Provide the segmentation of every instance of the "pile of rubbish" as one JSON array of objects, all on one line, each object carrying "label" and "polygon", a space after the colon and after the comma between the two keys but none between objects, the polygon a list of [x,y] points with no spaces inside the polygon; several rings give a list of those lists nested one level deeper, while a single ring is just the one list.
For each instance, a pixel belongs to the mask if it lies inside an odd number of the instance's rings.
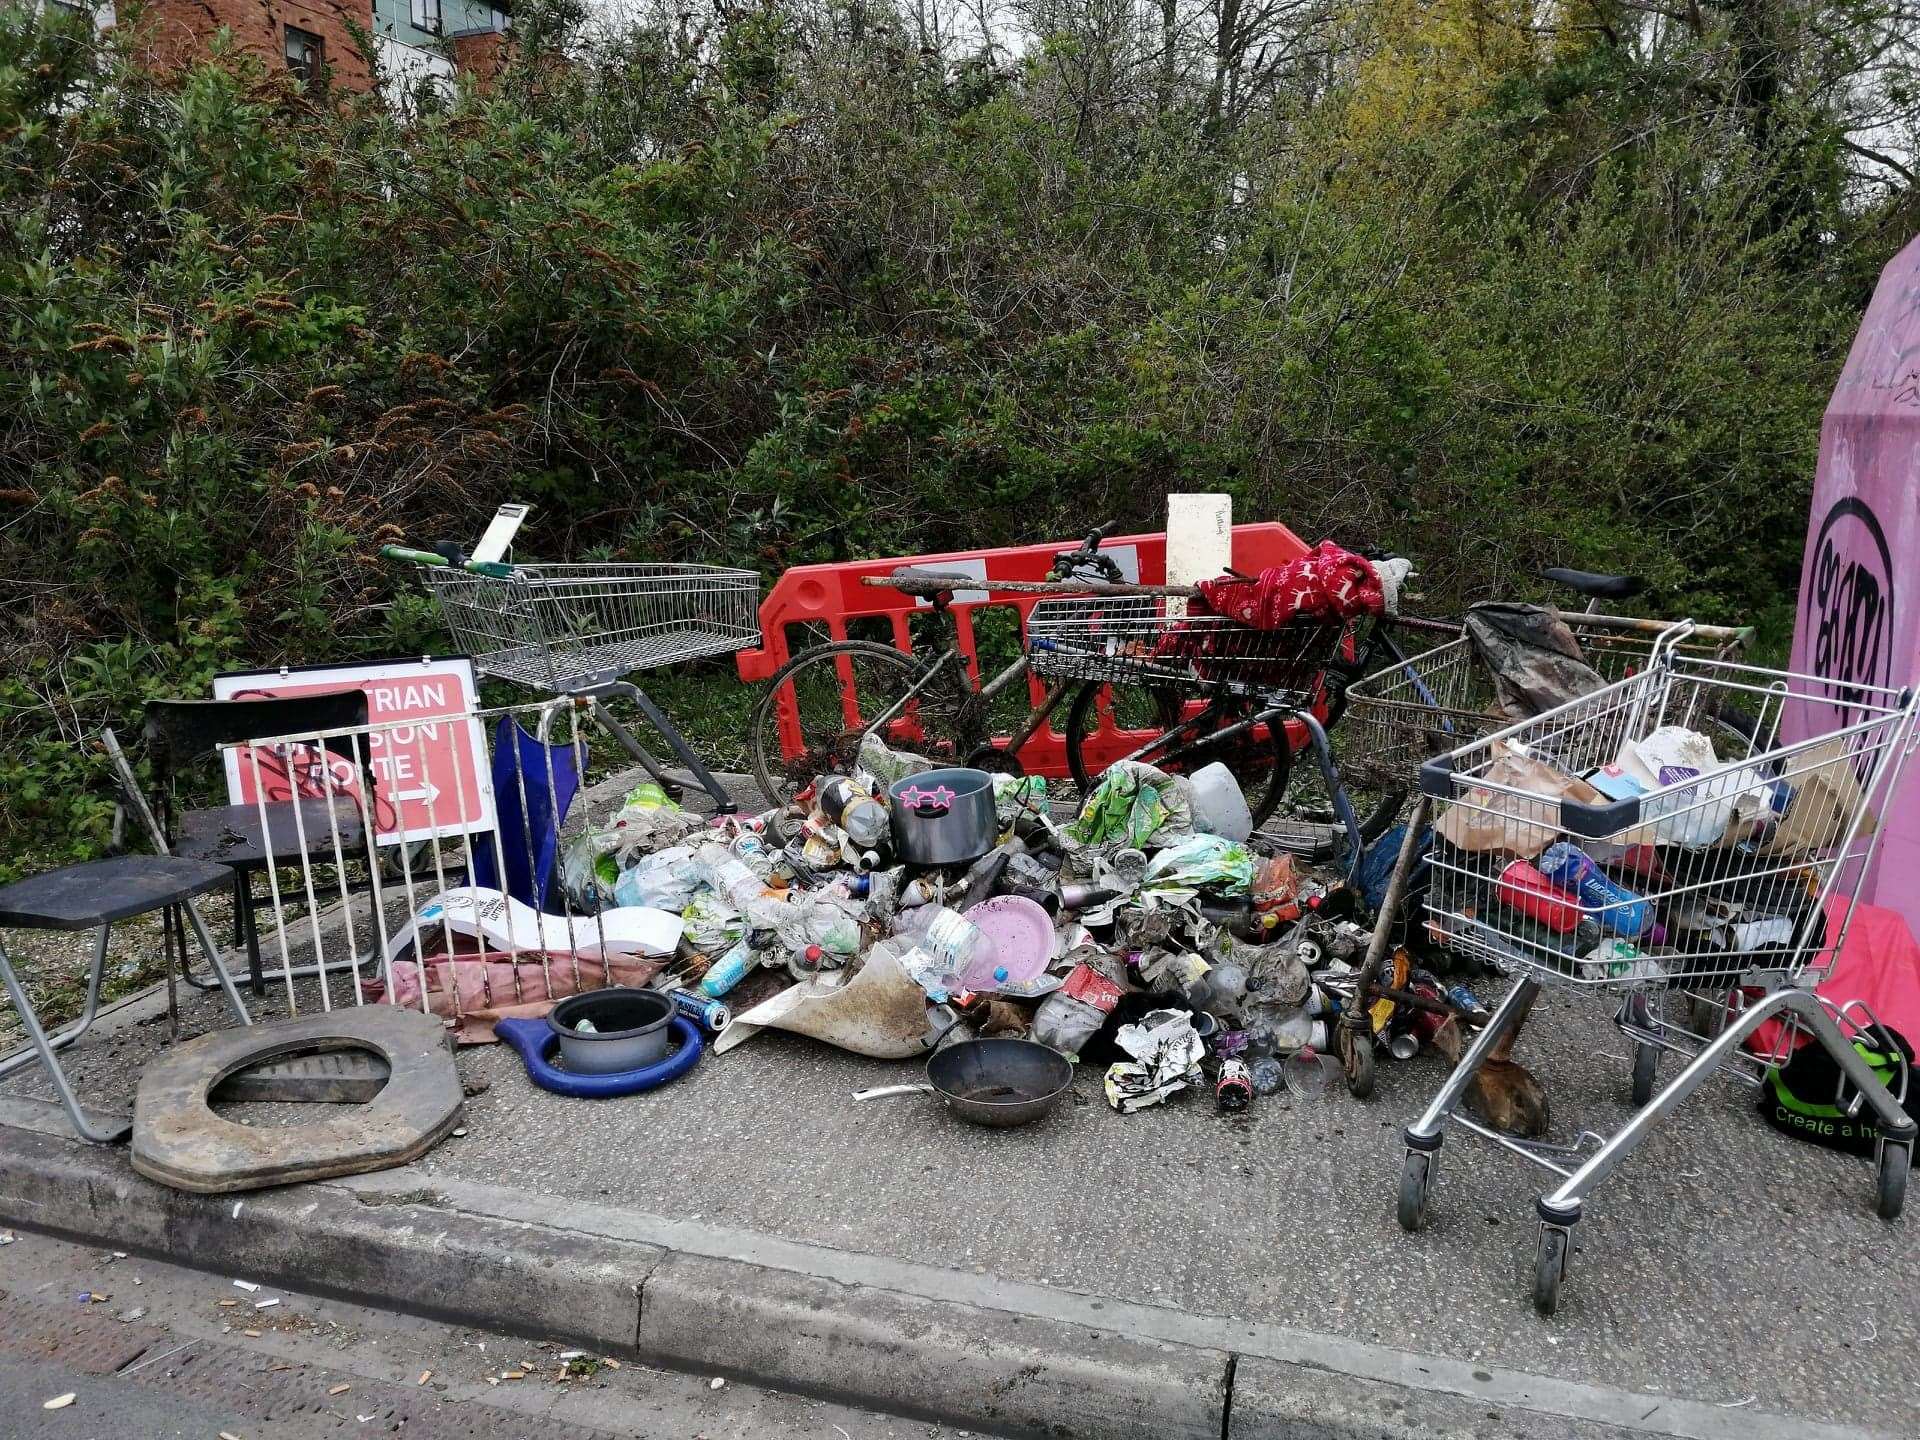
[{"label": "pile of rubbish", "polygon": [[[670,956],[655,951],[652,987],[679,992],[687,1014],[721,1012],[714,1052],[722,1055],[768,1027],[799,1033],[872,1058],[912,1058],[972,1037],[1023,1037],[1102,1070],[1111,1107],[1128,1114],[1186,1090],[1212,1091],[1221,1110],[1238,1111],[1287,1087],[1316,1092],[1327,1086],[1321,1061],[1367,944],[1351,891],[1310,881],[1291,855],[1256,850],[1246,801],[1224,765],[1178,776],[1135,761],[1114,764],[1070,820],[1052,815],[1044,779],[936,766],[868,736],[850,773],[819,776],[789,803],[754,816],[695,817],[643,784],[606,827],[567,842],[559,866],[567,904],[611,933],[638,933],[641,913],[679,923]],[[1403,961],[1393,978],[1403,991],[1428,996],[1429,1008],[1382,1002],[1373,1027],[1394,1055],[1410,1055],[1463,1000]]]}]

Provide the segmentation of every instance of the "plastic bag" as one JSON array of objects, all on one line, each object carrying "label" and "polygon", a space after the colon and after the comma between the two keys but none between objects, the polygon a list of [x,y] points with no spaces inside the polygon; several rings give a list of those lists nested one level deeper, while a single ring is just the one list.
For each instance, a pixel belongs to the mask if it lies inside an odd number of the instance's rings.
[{"label": "plastic bag", "polygon": [[1062,986],[1040,1003],[1033,1022],[1032,1038],[1064,1054],[1077,1055],[1106,1022],[1126,987],[1119,974],[1119,963],[1096,948],[1089,947],[1075,954],[1076,962]]},{"label": "plastic bag", "polygon": [[995,773],[992,778],[997,823],[1002,834],[1008,833],[1023,814],[1036,817],[1052,825],[1045,778],[1041,776],[1024,776]]},{"label": "plastic bag", "polygon": [[910,751],[891,749],[874,733],[870,731],[861,737],[856,756],[856,767],[877,781],[881,791],[901,779],[938,768],[934,761]]},{"label": "plastic bag", "polygon": [[723,896],[710,888],[703,887],[692,895],[681,911],[685,940],[694,950],[716,955],[728,949],[745,934],[747,928],[745,916]]},{"label": "plastic bag", "polygon": [[1192,835],[1191,803],[1182,780],[1143,763],[1120,760],[1110,767],[1082,806],[1079,816],[1064,829],[1068,839],[1082,845],[1117,845],[1132,848],[1166,844]]},{"label": "plastic bag", "polygon": [[1157,853],[1149,862],[1141,891],[1143,896],[1180,902],[1203,890],[1218,894],[1246,895],[1251,889],[1255,864],[1252,852],[1244,845],[1211,835],[1194,835]]},{"label": "plastic bag", "polygon": [[681,912],[704,883],[690,847],[681,846],[659,851],[643,858],[631,868],[620,871],[612,886],[614,902],[623,905],[646,905]]},{"label": "plastic bag", "polygon": [[621,806],[603,828],[568,839],[562,854],[562,882],[574,905],[591,913],[615,904],[663,904],[665,908],[678,909],[681,902],[614,900],[621,876],[649,854],[674,845],[699,828],[701,821],[669,798],[658,784],[647,781],[628,793]]},{"label": "plastic bag", "polygon": [[[1648,791],[1680,786],[1647,799],[1640,812],[1659,842],[1689,849],[1700,849],[1717,843],[1726,831],[1742,793],[1757,789],[1761,779],[1748,769],[1722,771],[1710,737],[1682,726],[1660,726],[1641,739],[1624,742],[1615,761],[1621,772]],[[1678,783],[1698,777],[1703,781],[1695,786]]]},{"label": "plastic bag", "polygon": [[1559,802],[1562,798],[1597,805],[1605,798],[1594,786],[1531,756],[1509,743],[1487,765],[1483,777],[1488,783],[1527,792],[1519,796],[1474,785],[1463,798],[1464,803],[1451,804],[1435,819],[1434,831],[1457,849],[1474,853],[1499,852],[1530,860],[1559,838]]}]

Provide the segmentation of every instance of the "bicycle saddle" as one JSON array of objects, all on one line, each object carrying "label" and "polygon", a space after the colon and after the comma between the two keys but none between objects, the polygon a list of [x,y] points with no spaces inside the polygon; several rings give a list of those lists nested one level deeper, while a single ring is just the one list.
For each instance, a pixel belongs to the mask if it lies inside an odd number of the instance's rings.
[{"label": "bicycle saddle", "polygon": [[1543,577],[1592,599],[1624,600],[1642,593],[1646,588],[1646,582],[1638,577],[1605,574],[1560,567],[1548,567],[1540,572]]}]

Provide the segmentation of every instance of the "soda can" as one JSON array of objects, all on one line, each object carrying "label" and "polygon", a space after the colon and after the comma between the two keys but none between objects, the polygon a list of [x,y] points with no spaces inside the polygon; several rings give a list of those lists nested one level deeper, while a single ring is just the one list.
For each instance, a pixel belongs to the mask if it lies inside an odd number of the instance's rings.
[{"label": "soda can", "polygon": [[1418,1054],[1421,1047],[1420,1040],[1415,1033],[1409,1031],[1393,1035],[1389,1042],[1389,1051],[1394,1059],[1403,1061],[1412,1059]]},{"label": "soda can", "polygon": [[701,1025],[712,1035],[718,1035],[732,1019],[730,1007],[720,1001],[682,990],[667,992],[678,1012]]}]

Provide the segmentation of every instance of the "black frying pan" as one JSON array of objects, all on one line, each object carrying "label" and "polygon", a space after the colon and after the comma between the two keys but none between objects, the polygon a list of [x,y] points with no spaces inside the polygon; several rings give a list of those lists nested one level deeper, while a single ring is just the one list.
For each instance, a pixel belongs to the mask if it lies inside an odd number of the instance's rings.
[{"label": "black frying pan", "polygon": [[928,1060],[926,1083],[881,1087],[855,1092],[855,1100],[924,1093],[938,1095],[961,1120],[998,1129],[1024,1125],[1047,1114],[1072,1085],[1072,1063],[1057,1051],[1036,1042],[1011,1036],[958,1041],[935,1052]]}]

